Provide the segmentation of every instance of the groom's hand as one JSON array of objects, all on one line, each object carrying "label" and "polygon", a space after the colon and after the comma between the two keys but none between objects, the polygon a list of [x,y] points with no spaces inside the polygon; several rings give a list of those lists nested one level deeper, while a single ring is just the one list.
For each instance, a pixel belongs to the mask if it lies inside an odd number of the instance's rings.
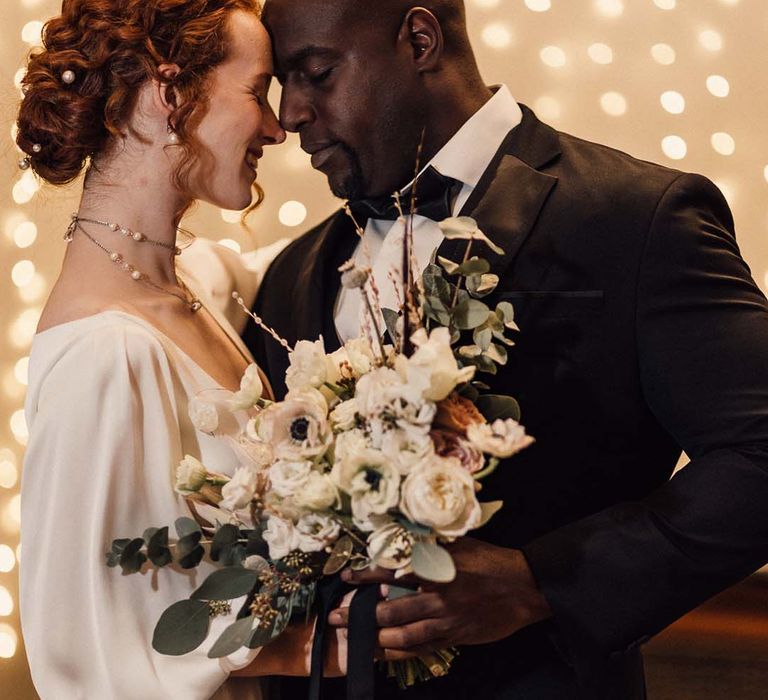
[{"label": "groom's hand", "polygon": [[[468,538],[463,538],[448,547],[456,564],[457,576],[450,584],[439,584],[415,578],[396,580],[390,571],[380,568],[356,572],[345,570],[344,578],[354,584],[374,583],[418,586],[419,593],[378,604],[376,613],[379,629],[378,644],[384,651],[385,658],[393,660],[452,646],[488,643],[507,637],[523,627],[551,616],[551,610],[538,590],[525,558],[519,550],[503,548]],[[348,608],[340,608],[329,613],[329,624],[341,627],[347,626]]]}]

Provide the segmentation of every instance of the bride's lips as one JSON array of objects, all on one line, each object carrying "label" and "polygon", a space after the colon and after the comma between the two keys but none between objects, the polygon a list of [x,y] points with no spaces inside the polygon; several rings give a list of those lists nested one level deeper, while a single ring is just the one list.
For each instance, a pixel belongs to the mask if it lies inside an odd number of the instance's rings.
[{"label": "bride's lips", "polygon": [[321,144],[316,144],[302,147],[304,150],[311,155],[311,164],[314,169],[321,170],[323,166],[339,149],[339,142],[331,142],[333,143]]},{"label": "bride's lips", "polygon": [[258,161],[262,155],[262,151],[260,150],[256,151],[248,150],[245,157],[245,163],[247,167],[255,173],[256,173],[258,166]]}]

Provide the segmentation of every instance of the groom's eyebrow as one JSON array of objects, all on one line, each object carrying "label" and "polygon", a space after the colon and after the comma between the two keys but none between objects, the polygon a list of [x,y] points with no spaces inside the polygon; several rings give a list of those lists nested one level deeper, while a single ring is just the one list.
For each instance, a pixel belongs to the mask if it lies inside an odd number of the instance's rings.
[{"label": "groom's eyebrow", "polygon": [[287,57],[283,62],[281,67],[283,71],[292,70],[302,65],[307,59],[317,57],[336,57],[338,54],[335,50],[315,45],[309,45],[300,49]]}]

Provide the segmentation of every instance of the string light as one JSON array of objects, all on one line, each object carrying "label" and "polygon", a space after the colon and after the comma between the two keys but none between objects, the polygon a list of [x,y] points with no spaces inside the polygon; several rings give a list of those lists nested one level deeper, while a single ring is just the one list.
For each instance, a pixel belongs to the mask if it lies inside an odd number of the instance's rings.
[{"label": "string light", "polygon": [[238,254],[242,253],[241,252],[241,247],[239,243],[233,239],[226,238],[218,240],[218,244],[232,250]]},{"label": "string light", "polygon": [[279,220],[284,226],[291,227],[299,226],[305,221],[307,214],[307,209],[303,203],[296,201],[286,201],[280,208],[278,215]]},{"label": "string light", "polygon": [[18,642],[18,637],[14,628],[9,625],[4,623],[0,623],[0,658],[10,659],[15,655]]},{"label": "string light", "polygon": [[8,545],[2,544],[0,547],[0,573],[7,573],[13,570],[16,564],[16,558],[13,550]]}]

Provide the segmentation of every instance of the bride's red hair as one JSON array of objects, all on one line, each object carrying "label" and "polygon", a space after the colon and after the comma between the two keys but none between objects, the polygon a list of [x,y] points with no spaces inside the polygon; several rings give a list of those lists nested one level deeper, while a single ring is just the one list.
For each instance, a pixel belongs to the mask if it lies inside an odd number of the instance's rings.
[{"label": "bride's red hair", "polygon": [[[225,22],[232,11],[240,9],[259,14],[261,9],[259,0],[63,0],[61,14],[47,22],[43,31],[43,48],[32,52],[22,86],[24,96],[18,116],[17,144],[28,157],[35,172],[48,182],[59,185],[75,179],[90,160],[124,135],[128,118],[134,106],[138,88],[148,80],[156,79],[167,83],[176,106],[169,118],[184,149],[184,156],[175,175],[178,187],[187,192],[187,178],[202,147],[195,136],[195,128],[207,110],[206,82],[211,70],[226,59],[228,41]],[[179,65],[180,71],[172,80],[163,80],[156,69],[163,63]],[[74,81],[70,85],[61,78],[66,71],[74,72]]]}]

